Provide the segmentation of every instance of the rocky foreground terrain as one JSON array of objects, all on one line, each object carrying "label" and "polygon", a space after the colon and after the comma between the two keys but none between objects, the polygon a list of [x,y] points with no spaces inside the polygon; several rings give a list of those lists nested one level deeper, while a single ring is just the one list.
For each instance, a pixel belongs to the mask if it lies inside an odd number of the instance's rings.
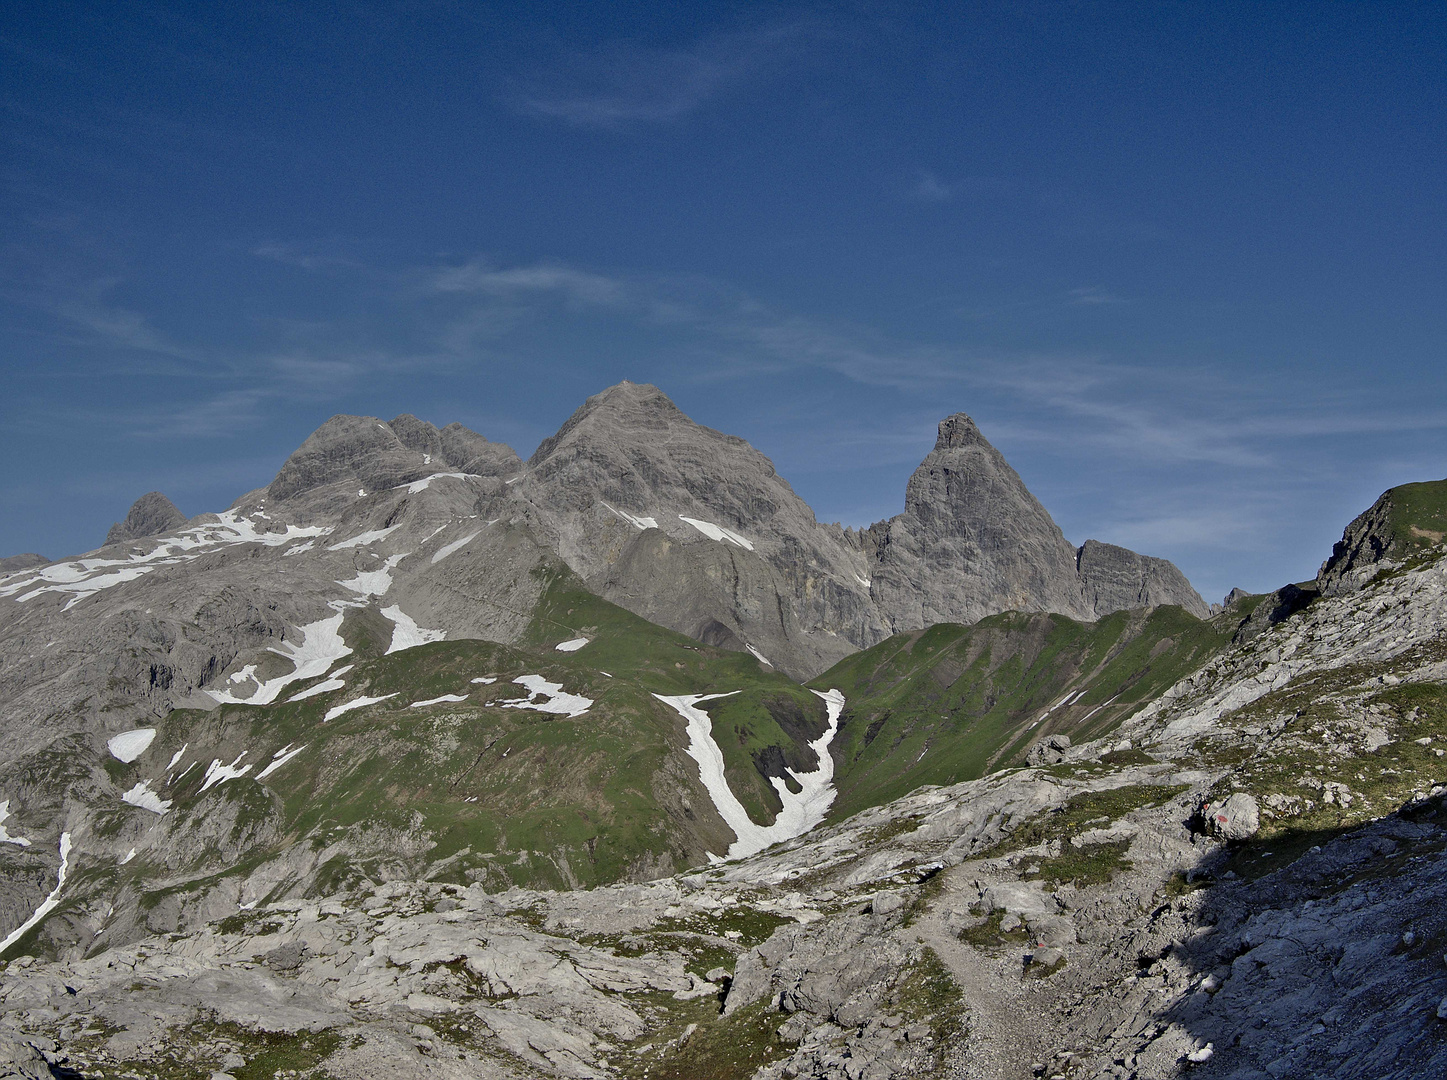
[{"label": "rocky foreground terrain", "polygon": [[[751,461],[747,444],[689,430],[641,387],[594,399],[528,463],[462,429],[339,417],[226,515],[179,525],[163,499],[144,499],[92,558],[13,568],[0,581],[7,759],[0,783],[0,1077],[635,1077],[639,1078],[1432,1077],[1447,1071],[1447,482],[1397,487],[1353,523],[1317,578],[1262,597],[1234,593],[1216,614],[1151,592],[1181,586],[1157,560],[1055,543],[1042,511],[1011,548],[973,491],[1009,489],[1013,475],[965,417],[947,419],[899,519],[801,551],[777,477],[729,489],[758,516],[752,532],[680,463],[703,448]],[[677,633],[642,617],[643,552],[702,598],[741,551],[720,631]],[[885,637],[853,641],[829,669],[799,686],[763,648],[816,639],[821,611],[854,612]],[[797,638],[738,637],[752,596],[817,629]],[[937,609],[906,607],[911,576],[978,612],[931,628]],[[780,607],[786,566],[808,566],[810,604]],[[651,457],[618,452],[622,430],[652,422]],[[842,602],[854,559],[869,600]],[[791,661],[815,672],[825,652],[797,648]]]}]

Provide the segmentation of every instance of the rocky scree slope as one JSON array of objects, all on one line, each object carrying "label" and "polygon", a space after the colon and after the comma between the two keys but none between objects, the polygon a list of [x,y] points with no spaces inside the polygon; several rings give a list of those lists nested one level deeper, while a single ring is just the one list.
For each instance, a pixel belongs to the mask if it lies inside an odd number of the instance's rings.
[{"label": "rocky scree slope", "polygon": [[[559,893],[432,880],[381,882],[361,874],[324,899],[308,900],[281,888],[211,926],[126,943],[78,948],[35,935],[5,969],[0,1008],[14,1070],[130,1071],[138,1075],[270,1075],[283,1066],[344,1078],[396,1071],[442,1076],[890,1077],[1428,1076],[1447,1068],[1447,861],[1447,640],[1447,563],[1440,550],[1407,567],[1380,566],[1349,589],[1293,605],[1277,594],[1236,610],[1237,632],[1098,738],[1086,718],[1036,743],[1033,765],[913,793],[744,859],[659,882]],[[56,912],[71,925],[110,917],[90,900],[89,910]]]}]

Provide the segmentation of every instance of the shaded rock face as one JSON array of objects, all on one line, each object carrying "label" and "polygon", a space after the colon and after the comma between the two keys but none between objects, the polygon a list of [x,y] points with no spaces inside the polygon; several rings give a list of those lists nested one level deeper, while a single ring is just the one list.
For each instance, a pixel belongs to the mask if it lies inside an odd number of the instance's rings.
[{"label": "shaded rock face", "polygon": [[161,492],[150,492],[140,497],[131,507],[124,521],[115,523],[107,533],[106,544],[117,543],[161,534],[180,527],[188,520]]},{"label": "shaded rock face", "polygon": [[1210,610],[1178,568],[1167,560],[1138,554],[1125,548],[1088,539],[1077,552],[1077,567],[1085,598],[1096,617],[1124,609],[1177,604],[1199,618],[1209,618]]},{"label": "shaded rock face", "polygon": [[536,509],[536,521],[563,558],[601,595],[649,619],[708,642],[742,649],[750,646],[790,675],[812,674],[886,635],[869,599],[864,557],[837,526],[823,526],[766,457],[745,441],[694,423],[655,387],[625,382],[589,399],[556,434],[538,447],[514,493]]},{"label": "shaded rock face", "polygon": [[907,483],[905,513],[871,527],[864,537],[874,550],[873,591],[887,624],[896,632],[946,621],[969,622],[1006,609],[1054,611],[1084,620],[1094,617],[1076,575],[1075,551],[1042,506],[967,415],[955,414],[940,423],[936,445]]}]

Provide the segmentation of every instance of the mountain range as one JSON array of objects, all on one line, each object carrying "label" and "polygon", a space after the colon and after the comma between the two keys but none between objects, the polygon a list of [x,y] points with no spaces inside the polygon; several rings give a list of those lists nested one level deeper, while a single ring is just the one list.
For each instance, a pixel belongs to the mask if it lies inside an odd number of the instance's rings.
[{"label": "mountain range", "polygon": [[[1380,861],[1407,844],[1418,898],[1372,894],[1369,909],[1419,928],[1365,986],[1378,998],[1429,993],[1415,966],[1438,941],[1438,739],[1447,738],[1447,689],[1442,688],[1447,481],[1395,487],[1350,525],[1316,579],[1208,607],[1171,563],[1091,540],[1076,549],[967,415],[946,417],[896,516],[860,531],[821,523],[764,456],[744,441],[692,423],[657,388],[624,382],[590,399],[528,459],[457,424],[334,416],[283,462],[274,480],[221,512],[187,519],[161,493],[143,495],[95,552],[59,561],[17,555],[0,572],[0,1064],[28,1077],[123,1069],[144,1076],[274,1075],[615,1076],[1171,1075],[1263,1066],[1287,1076],[1315,1050],[1291,1050],[1300,1013],[1264,975],[1232,981],[1231,945],[1200,928],[1225,924],[1253,949],[1291,936],[1325,895],[1300,869],[1314,858],[1363,883],[1410,869]],[[1337,1039],[1352,1075],[1410,1075],[1437,1059],[1438,1035],[1364,1073],[1375,1043]],[[1238,1039],[1211,978],[1270,1019]],[[1247,925],[1229,905],[1293,912],[1291,920]],[[1142,1005],[1132,988],[1159,968],[1161,994]],[[1321,974],[1271,959],[1288,982]],[[1368,956],[1371,925],[1353,922],[1359,956]],[[165,1064],[184,1030],[185,1064]]]}]

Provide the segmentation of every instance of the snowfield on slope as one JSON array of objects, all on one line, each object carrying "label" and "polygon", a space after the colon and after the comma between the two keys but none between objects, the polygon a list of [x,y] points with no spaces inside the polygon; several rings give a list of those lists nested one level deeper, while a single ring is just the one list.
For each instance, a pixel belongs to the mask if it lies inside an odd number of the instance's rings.
[{"label": "snowfield on slope", "polygon": [[755,824],[730,788],[725,777],[723,753],[712,735],[712,719],[698,706],[701,702],[723,698],[738,692],[701,695],[653,695],[674,709],[687,721],[690,744],[686,752],[699,764],[700,778],[721,816],[738,837],[728,850],[728,859],[741,858],[811,830],[822,821],[837,794],[833,784],[834,764],[828,748],[838,730],[838,723],[846,698],[837,688],[826,692],[812,691],[826,703],[828,725],[824,734],[809,744],[820,764],[816,770],[804,773],[787,770],[802,789],[797,793],[790,792],[782,777],[769,778],[782,802],[782,809],[769,827]]}]

